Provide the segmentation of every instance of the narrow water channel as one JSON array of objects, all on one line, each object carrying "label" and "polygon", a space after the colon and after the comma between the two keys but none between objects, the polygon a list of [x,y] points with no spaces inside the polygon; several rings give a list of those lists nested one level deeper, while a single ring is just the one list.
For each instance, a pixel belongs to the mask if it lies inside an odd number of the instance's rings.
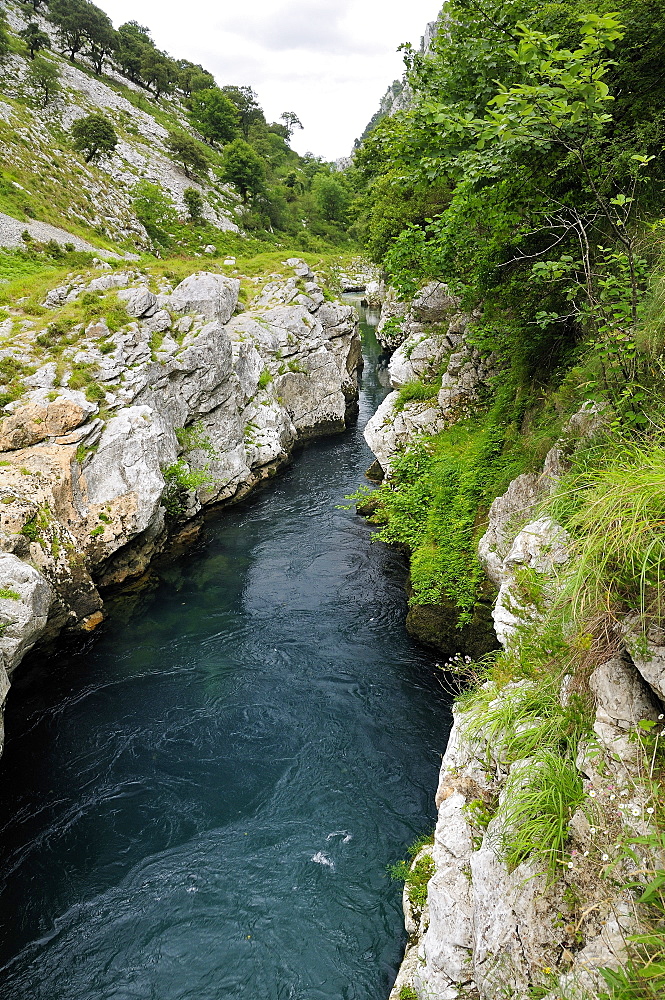
[{"label": "narrow water channel", "polygon": [[370,326],[364,323],[365,360],[359,424],[348,433],[310,445],[273,483],[241,505],[210,516],[198,547],[162,569],[152,588],[117,600],[111,618],[86,650],[43,663],[33,660],[21,668],[6,711],[7,745],[0,766],[0,990],[10,1000],[385,1000],[404,946],[399,887],[384,872],[416,836],[434,824],[433,793],[451,719],[430,657],[405,634],[404,566],[398,554],[370,541],[371,530],[354,512],[337,509],[345,494],[356,489],[372,459],[361,430],[385,393],[377,366],[379,350]]}]

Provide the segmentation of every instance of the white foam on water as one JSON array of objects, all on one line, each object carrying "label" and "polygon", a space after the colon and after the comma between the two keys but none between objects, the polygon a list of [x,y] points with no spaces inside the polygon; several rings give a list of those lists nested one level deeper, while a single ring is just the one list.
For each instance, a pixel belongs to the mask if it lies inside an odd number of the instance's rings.
[{"label": "white foam on water", "polygon": [[334,864],[332,860],[326,855],[321,852],[317,852],[311,859],[312,862],[325,866],[329,867],[334,871]]}]

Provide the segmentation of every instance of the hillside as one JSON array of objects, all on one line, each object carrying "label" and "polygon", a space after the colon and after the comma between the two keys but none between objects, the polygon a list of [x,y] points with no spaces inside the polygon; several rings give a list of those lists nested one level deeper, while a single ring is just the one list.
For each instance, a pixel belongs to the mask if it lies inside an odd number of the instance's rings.
[{"label": "hillside", "polygon": [[[302,159],[288,147],[289,135],[299,123],[295,113],[285,113],[281,122],[268,124],[252,90],[229,83],[221,89],[205,69],[156,50],[148,29],[132,22],[116,31],[104,13],[86,0],[62,0],[54,5],[7,3],[0,67],[0,131],[1,151],[0,210],[10,217],[0,225],[0,245],[16,247],[26,226],[41,243],[54,234],[33,227],[32,219],[66,230],[71,236],[108,251],[138,253],[148,250],[202,253],[207,247],[225,254],[239,246],[230,236],[248,231],[274,243],[287,240],[304,250],[321,249],[326,241],[343,244],[348,195],[333,166],[312,155]],[[92,158],[74,150],[73,124],[92,114],[102,115],[116,133],[115,148]],[[187,190],[201,194],[193,217],[184,197]],[[37,37],[37,49],[31,50],[27,40]]]}]

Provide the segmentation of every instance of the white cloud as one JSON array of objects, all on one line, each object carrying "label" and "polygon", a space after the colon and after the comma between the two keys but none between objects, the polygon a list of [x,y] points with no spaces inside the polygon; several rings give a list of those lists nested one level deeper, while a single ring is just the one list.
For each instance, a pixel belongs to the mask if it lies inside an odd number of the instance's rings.
[{"label": "white cloud", "polygon": [[348,154],[355,139],[378,108],[379,100],[391,82],[402,74],[402,59],[396,48],[403,42],[418,43],[428,21],[435,20],[443,0],[413,0],[390,9],[382,0],[249,0],[226,8],[213,0],[190,0],[185,9],[173,0],[96,0],[117,25],[132,19],[148,26],[157,45],[175,57],[188,58],[210,70],[220,84],[250,85],[256,90],[268,120],[278,120],[282,111],[296,111],[306,128],[294,136],[293,144],[301,153],[308,149],[330,160]]}]

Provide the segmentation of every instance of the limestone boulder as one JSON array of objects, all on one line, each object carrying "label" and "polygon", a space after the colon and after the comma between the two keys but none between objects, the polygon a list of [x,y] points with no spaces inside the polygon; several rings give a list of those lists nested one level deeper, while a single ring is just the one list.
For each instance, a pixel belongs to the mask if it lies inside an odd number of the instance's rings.
[{"label": "limestone boulder", "polygon": [[0,633],[0,658],[7,675],[11,675],[14,669],[44,631],[53,599],[52,588],[40,573],[32,566],[10,553],[2,552],[0,556],[0,623],[2,627]]},{"label": "limestone boulder", "polygon": [[186,278],[176,287],[165,305],[173,311],[183,313],[195,313],[203,315],[206,319],[224,324],[229,321],[237,304],[240,285],[240,280],[223,275],[207,272],[199,272]]},{"label": "limestone boulder", "polygon": [[433,406],[426,401],[417,401],[406,405],[400,410],[397,406],[399,395],[395,390],[387,396],[367,423],[364,432],[365,439],[385,473],[389,475],[394,457],[398,451],[414,443],[419,436],[437,433],[446,426],[446,419],[437,406]]},{"label": "limestone boulder", "polygon": [[517,627],[523,622],[538,617],[539,611],[522,594],[517,577],[518,571],[523,568],[533,570],[540,575],[551,579],[559,569],[568,561],[570,538],[564,529],[549,518],[543,517],[528,524],[519,532],[502,564],[501,573],[501,583],[493,613],[497,638],[505,647],[510,643]]},{"label": "limestone boulder", "polygon": [[414,297],[411,304],[411,313],[417,321],[428,323],[440,323],[450,318],[451,313],[459,308],[459,299],[451,294],[446,283],[434,281],[425,285]]},{"label": "limestone boulder", "polygon": [[118,297],[124,304],[128,315],[134,318],[138,318],[151,315],[156,311],[157,305],[157,296],[144,286],[140,286],[136,288],[124,289],[118,292]]},{"label": "limestone boulder", "polygon": [[627,656],[616,656],[597,667],[589,677],[589,686],[596,701],[596,713],[594,729],[601,745],[624,761],[634,759],[635,747],[629,740],[629,734],[635,731],[641,721],[656,721],[662,710],[662,706],[634,665]]},{"label": "limestone boulder", "polygon": [[534,474],[523,474],[512,481],[504,494],[493,501],[489,513],[489,521],[487,530],[480,540],[478,547],[478,555],[490,580],[499,588],[504,581],[504,561],[509,553],[516,535],[524,524],[530,520],[541,492],[539,475]]},{"label": "limestone boulder", "polygon": [[[122,409],[105,426],[96,451],[85,465],[84,474],[87,502],[96,507],[111,503],[111,510],[121,511],[123,519],[123,538],[125,542],[146,530],[156,517],[164,487],[162,469],[176,461],[177,443],[173,429],[150,407],[139,405]],[[124,505],[117,504],[121,498]]]},{"label": "limestone boulder", "polygon": [[429,336],[422,335],[418,337],[410,338],[396,349],[389,362],[389,372],[391,384],[395,390],[413,380],[431,378],[436,375],[451,347],[445,337],[435,335]]},{"label": "limestone boulder", "polygon": [[665,629],[654,626],[648,629],[646,635],[642,634],[639,621],[634,621],[626,631],[625,640],[636,668],[642,677],[661,701],[665,703]]}]

